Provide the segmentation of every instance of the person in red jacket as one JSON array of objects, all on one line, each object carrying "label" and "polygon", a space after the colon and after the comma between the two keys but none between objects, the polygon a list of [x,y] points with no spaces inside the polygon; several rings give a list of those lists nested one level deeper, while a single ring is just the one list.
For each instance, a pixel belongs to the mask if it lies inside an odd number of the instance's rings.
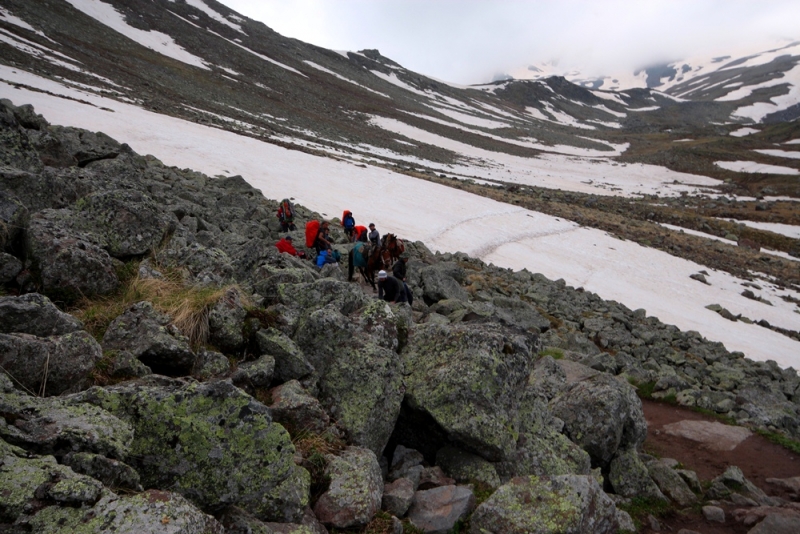
[{"label": "person in red jacket", "polygon": [[282,253],[287,253],[296,257],[305,258],[305,252],[298,252],[294,247],[292,243],[293,239],[290,235],[288,235],[277,242],[275,246]]},{"label": "person in red jacket", "polygon": [[363,226],[358,225],[354,227],[354,236],[353,240],[361,242],[368,242],[368,229]]}]

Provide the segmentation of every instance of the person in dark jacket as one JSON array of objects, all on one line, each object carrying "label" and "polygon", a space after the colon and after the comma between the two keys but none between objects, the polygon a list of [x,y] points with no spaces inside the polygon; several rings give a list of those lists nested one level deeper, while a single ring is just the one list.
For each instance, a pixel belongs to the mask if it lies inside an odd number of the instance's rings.
[{"label": "person in dark jacket", "polygon": [[402,283],[406,294],[406,301],[409,305],[413,304],[413,296],[409,288],[406,283],[407,273],[407,263],[410,255],[406,252],[403,252],[398,260],[394,264],[392,267],[392,273],[394,277]]},{"label": "person in dark jacket", "polygon": [[378,280],[377,284],[378,288],[378,297],[390,303],[400,303],[407,302],[406,297],[406,292],[404,288],[403,282],[392,276],[388,276],[385,270],[381,270],[378,274]]},{"label": "person in dark jacket", "polygon": [[380,235],[376,228],[374,223],[369,223],[369,231],[368,238],[370,242],[373,246],[378,246],[380,239]]}]

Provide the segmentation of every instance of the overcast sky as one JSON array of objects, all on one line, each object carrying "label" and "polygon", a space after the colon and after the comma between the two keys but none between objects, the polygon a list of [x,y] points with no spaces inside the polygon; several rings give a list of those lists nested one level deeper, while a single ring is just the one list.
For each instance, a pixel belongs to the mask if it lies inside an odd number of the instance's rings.
[{"label": "overcast sky", "polygon": [[527,66],[557,60],[560,70],[578,68],[587,74],[619,74],[655,64],[697,56],[740,55],[800,39],[800,0],[219,0],[224,4],[249,17],[260,21],[281,34],[330,49],[354,51],[372,47],[407,68],[438,79],[465,84],[486,82],[501,73],[524,78]]}]

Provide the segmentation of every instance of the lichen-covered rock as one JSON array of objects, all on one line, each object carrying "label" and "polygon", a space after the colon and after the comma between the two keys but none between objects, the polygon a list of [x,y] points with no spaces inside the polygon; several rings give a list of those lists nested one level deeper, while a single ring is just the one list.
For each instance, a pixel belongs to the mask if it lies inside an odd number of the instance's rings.
[{"label": "lichen-covered rock", "polygon": [[311,283],[289,284],[281,284],[278,289],[278,297],[283,304],[307,310],[311,310],[331,305],[343,315],[347,315],[367,305],[371,299],[358,287],[349,283],[328,278],[329,279],[321,279]]},{"label": "lichen-covered rock", "polygon": [[261,521],[239,508],[231,506],[225,509],[218,517],[225,529],[225,534],[328,534],[328,530],[318,522],[309,508],[300,523],[278,523]]},{"label": "lichen-covered rock", "polygon": [[368,449],[349,447],[339,456],[328,456],[329,464],[324,473],[331,479],[329,488],[320,498],[314,508],[317,518],[324,524],[339,528],[366,525],[380,508],[383,491],[383,484],[380,467],[374,453]]},{"label": "lichen-covered rock", "polygon": [[156,311],[151,303],[143,301],[132,305],[121,315],[112,321],[103,337],[102,345],[104,350],[126,350],[132,353],[143,363],[149,367],[156,373],[172,376],[184,376],[190,374],[195,364],[196,357],[189,347],[188,340],[171,325],[169,317]]},{"label": "lichen-covered rock", "polygon": [[71,127],[53,126],[49,129],[57,136],[65,148],[75,159],[79,165],[84,166],[91,162],[106,159],[114,158],[121,154],[124,150],[121,144],[109,136],[101,132],[91,132],[87,130]]},{"label": "lichen-covered rock", "polygon": [[445,473],[454,478],[457,482],[466,483],[470,483],[479,482],[493,489],[500,486],[500,479],[495,468],[491,463],[476,455],[461,450],[451,446],[447,446],[438,451],[436,457],[436,464],[443,469]]},{"label": "lichen-covered rock", "polygon": [[426,304],[430,305],[445,299],[451,299],[463,301],[467,301],[469,296],[465,289],[461,287],[460,282],[464,277],[464,270],[454,263],[446,262],[442,262],[420,269],[419,274],[421,285],[423,289],[423,298]]},{"label": "lichen-covered rock", "polygon": [[[745,477],[741,469],[736,466],[729,466],[724,473],[717,477],[712,482],[712,487],[709,491],[706,496],[710,498],[725,498],[734,492],[751,499],[759,504],[773,506],[778,504],[778,500],[768,496],[759,488]],[[714,492],[715,486],[723,490],[715,495]],[[723,492],[727,489],[727,495]]]},{"label": "lichen-covered rock", "polygon": [[278,424],[272,423],[268,408],[226,381],[181,384],[173,380],[173,385],[157,386],[129,383],[104,389],[93,388],[80,395],[81,400],[103,407],[132,424],[135,434],[127,460],[140,473],[144,487],[169,488],[185,495],[201,507],[210,509],[232,504],[248,509],[260,519],[287,522],[299,519],[308,503],[309,474],[293,464],[294,448],[286,431]]},{"label": "lichen-covered rock", "polygon": [[171,534],[224,534],[224,528],[213,517],[202,512],[180,494],[152,489],[136,495],[121,496],[106,491],[101,499],[90,508],[81,508],[49,506],[39,511],[31,517],[25,519],[22,524],[35,532],[43,534],[56,534],[67,532],[78,534],[99,534],[109,532],[117,534],[140,534],[146,532],[163,532]]},{"label": "lichen-covered rock", "polygon": [[25,253],[29,267],[39,278],[44,293],[58,296],[67,300],[74,300],[83,295],[107,294],[115,289],[119,283],[111,256],[102,247],[94,236],[72,228],[71,218],[75,216],[69,209],[56,210],[46,209],[32,215],[26,232]]},{"label": "lichen-covered rock", "polygon": [[581,534],[590,532],[594,534],[611,534],[616,532],[618,527],[616,508],[613,502],[602,490],[594,478],[582,475],[563,475],[547,478],[540,478],[535,476],[515,478],[500,488],[474,511],[470,521],[470,534]]},{"label": "lichen-covered rock", "polygon": [[43,164],[40,158],[25,132],[20,126],[13,112],[13,108],[2,104],[0,108],[0,164],[27,171],[36,172],[42,170]]},{"label": "lichen-covered rock", "polygon": [[272,381],[275,365],[275,361],[273,357],[269,355],[264,355],[254,361],[241,363],[232,375],[231,379],[235,385],[249,391],[253,388],[264,388],[268,387]]},{"label": "lichen-covered rock", "polygon": [[648,463],[647,468],[649,475],[656,484],[663,494],[680,506],[685,507],[690,506],[698,501],[697,497],[678,473],[668,465],[660,461],[656,460]]},{"label": "lichen-covered rock", "polygon": [[102,455],[86,452],[71,452],[62,458],[62,464],[71,467],[74,472],[89,476],[101,482],[105,486],[112,488],[119,488],[134,491],[142,491],[139,474],[133,468],[118,460],[108,458]]},{"label": "lichen-covered rock", "polygon": [[45,502],[51,501],[59,502],[72,506],[91,505],[99,499],[102,487],[99,482],[89,477],[75,473],[69,468],[58,464],[53,456],[32,457],[21,449],[0,440],[0,505],[0,523],[13,523],[26,511],[32,509],[34,501]]},{"label": "lichen-covered rock", "polygon": [[65,334],[83,329],[83,324],[76,318],[59,310],[46,296],[36,293],[29,293],[19,296],[0,297],[0,333],[23,333],[41,337],[55,336]]},{"label": "lichen-covered rock", "polygon": [[400,478],[390,483],[385,483],[382,498],[382,509],[391,514],[398,517],[403,517],[408,510],[413,500],[415,492],[415,487],[413,482],[406,478]]},{"label": "lichen-covered rock", "polygon": [[13,377],[17,387],[37,394],[50,396],[79,391],[91,384],[90,373],[102,357],[102,349],[95,339],[83,330],[45,338],[24,334],[0,334],[0,366]]},{"label": "lichen-covered rock", "polygon": [[519,392],[527,381],[532,367],[531,347],[535,342],[534,335],[520,333],[490,324],[467,326],[424,325],[415,327],[403,354],[406,373],[406,401],[412,409],[427,412],[448,433],[448,437],[462,448],[476,453],[489,460],[498,461],[512,454],[516,446],[518,427],[517,413]]},{"label": "lichen-covered rock", "polygon": [[128,351],[124,350],[120,351],[113,350],[105,352],[104,359],[107,359],[107,367],[105,370],[109,377],[119,379],[136,378],[146,376],[152,373],[151,369],[140,361],[135,355]]},{"label": "lichen-covered rock", "polygon": [[274,378],[280,382],[287,382],[291,380],[303,378],[314,372],[314,367],[308,362],[303,353],[291,338],[274,328],[259,330],[256,334],[256,341],[262,353],[270,355],[275,359],[275,367]]},{"label": "lichen-covered rock", "polygon": [[247,313],[243,305],[241,296],[236,288],[231,288],[220,298],[211,310],[208,317],[210,342],[224,352],[233,353],[242,349],[246,341],[243,334],[244,323]]},{"label": "lichen-covered rock", "polygon": [[22,394],[5,394],[0,397],[0,411],[6,419],[14,424],[0,423],[0,437],[10,443],[39,454],[51,454],[59,458],[72,451],[91,452],[118,459],[124,458],[128,454],[133,438],[133,432],[131,426],[105,410],[91,405],[76,404],[68,397],[37,398]]},{"label": "lichen-covered rock", "polygon": [[218,352],[205,349],[200,349],[196,355],[195,366],[192,372],[193,376],[202,379],[208,379],[217,376],[221,376],[226,374],[230,371],[231,365],[230,360],[222,354]]},{"label": "lichen-covered rock", "polygon": [[446,534],[450,532],[459,520],[466,518],[475,506],[475,498],[471,488],[464,486],[449,485],[416,492],[408,513],[408,518],[414,526],[429,534]]},{"label": "lichen-covered rock", "polygon": [[399,355],[393,351],[374,344],[359,336],[351,338],[348,343],[337,347],[339,353],[336,359],[329,364],[326,373],[319,378],[319,400],[339,426],[346,431],[350,442],[373,451],[377,455],[381,455],[391,435],[398,417],[403,396],[402,385],[402,363]]},{"label": "lichen-covered rock", "polygon": [[23,264],[19,259],[12,255],[1,251],[4,244],[4,234],[9,233],[0,231],[0,283],[4,284],[14,280],[23,268]]},{"label": "lichen-covered rock", "polygon": [[573,383],[553,399],[550,404],[553,414],[563,420],[565,424],[564,430],[568,437],[588,452],[594,465],[605,466],[610,462],[619,448],[639,449],[646,436],[647,428],[640,400],[631,386],[606,374],[599,374],[589,379]]},{"label": "lichen-covered rock", "polygon": [[505,297],[496,297],[491,301],[495,307],[494,315],[504,323],[525,330],[530,330],[534,329],[538,331],[543,332],[550,328],[550,321],[542,316],[533,306],[522,300]]},{"label": "lichen-covered rock", "polygon": [[288,429],[295,431],[307,431],[315,433],[323,433],[330,424],[329,417],[322,408],[318,400],[306,392],[298,381],[292,380],[269,391],[273,403],[269,406],[274,420]]},{"label": "lichen-covered rock", "polygon": [[618,451],[615,457],[610,464],[608,480],[615,494],[629,498],[640,497],[665,501],[666,498],[651,478],[647,467],[641,460],[636,450],[632,449],[623,449]]}]

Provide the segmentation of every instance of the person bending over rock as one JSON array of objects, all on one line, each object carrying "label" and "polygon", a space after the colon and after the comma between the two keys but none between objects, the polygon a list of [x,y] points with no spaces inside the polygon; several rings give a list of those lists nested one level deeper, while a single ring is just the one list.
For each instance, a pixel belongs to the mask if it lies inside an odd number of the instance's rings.
[{"label": "person bending over rock", "polygon": [[291,235],[288,235],[278,241],[275,246],[282,253],[287,253],[294,256],[301,258],[305,258],[306,256],[304,252],[300,252],[295,249],[293,245],[293,239]]},{"label": "person bending over rock", "polygon": [[406,293],[403,282],[392,276],[388,276],[385,270],[381,270],[378,274],[378,297],[390,303],[400,303],[407,302]]}]

